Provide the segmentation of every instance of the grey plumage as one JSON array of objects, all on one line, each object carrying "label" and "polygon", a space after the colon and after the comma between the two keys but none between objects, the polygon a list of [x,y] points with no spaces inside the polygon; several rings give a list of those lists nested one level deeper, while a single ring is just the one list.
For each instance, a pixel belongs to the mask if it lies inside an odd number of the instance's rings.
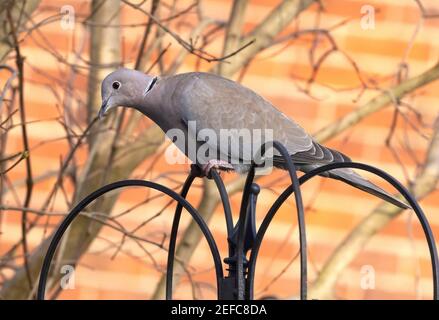
[{"label": "grey plumage", "polygon": [[[102,84],[102,95],[103,105],[100,111],[101,116],[111,108],[121,106],[133,108],[138,110],[158,124],[165,133],[172,129],[179,129],[186,133],[186,137],[192,137],[204,129],[214,130],[219,138],[221,129],[272,129],[273,139],[283,144],[289,152],[293,161],[301,171],[306,172],[321,165],[337,161],[351,161],[351,159],[339,152],[323,146],[318,143],[300,126],[277,109],[269,102],[253,91],[235,82],[213,74],[196,72],[186,73],[168,77],[158,78],[149,76],[135,70],[119,69],[106,77]],[[410,207],[350,169],[336,169],[331,171],[326,176],[343,181],[355,187],[379,197],[401,208]],[[246,157],[252,157],[254,150],[250,150],[249,146],[243,145],[238,155],[233,148],[213,140],[208,140],[204,143],[219,153],[222,159]],[[275,151],[272,163],[277,167],[284,168],[284,161]],[[248,169],[249,165],[231,164],[237,172],[244,172]],[[239,137],[232,134],[230,142],[238,142]],[[187,125],[192,121],[196,121],[196,130]],[[260,136],[261,144],[264,137]],[[197,163],[197,158],[191,160]]]}]

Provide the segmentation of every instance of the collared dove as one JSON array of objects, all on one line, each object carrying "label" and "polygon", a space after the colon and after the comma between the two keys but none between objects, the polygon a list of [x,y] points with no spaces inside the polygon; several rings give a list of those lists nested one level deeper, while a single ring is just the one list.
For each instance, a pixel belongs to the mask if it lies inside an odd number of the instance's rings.
[{"label": "collared dove", "polygon": [[[109,109],[119,106],[134,108],[153,120],[165,133],[176,130],[186,133],[184,137],[186,147],[189,139],[195,139],[204,130],[209,130],[217,135],[216,139],[207,139],[195,143],[197,149],[204,145],[216,151],[207,154],[207,163],[200,163],[199,159],[189,155],[188,149],[176,144],[192,161],[201,165],[208,171],[213,167],[218,169],[245,172],[250,168],[249,164],[229,163],[230,158],[248,158],[253,156],[247,144],[240,144],[239,155],[228,145],[218,143],[223,129],[228,131],[232,142],[241,141],[236,130],[245,129],[251,132],[258,130],[272,130],[272,139],[281,143],[286,147],[298,169],[305,172],[322,165],[336,161],[351,161],[349,157],[335,150],[320,145],[300,126],[277,109],[269,102],[253,91],[231,80],[210,73],[194,72],[159,78],[147,75],[139,71],[122,68],[111,73],[103,80],[101,90],[103,104],[98,114],[101,118]],[[333,169],[325,175],[342,181],[385,200],[401,208],[409,208],[409,206],[350,169]],[[273,166],[285,168],[283,158],[274,151],[272,159]],[[195,127],[189,126],[191,122],[195,123]],[[258,141],[264,141],[260,137]]]}]

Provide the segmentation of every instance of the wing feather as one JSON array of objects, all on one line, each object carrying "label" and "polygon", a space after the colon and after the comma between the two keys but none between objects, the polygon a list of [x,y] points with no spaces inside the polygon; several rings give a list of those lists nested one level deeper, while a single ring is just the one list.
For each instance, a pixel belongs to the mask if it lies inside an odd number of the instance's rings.
[{"label": "wing feather", "polygon": [[[196,121],[196,133],[203,129],[213,129],[219,138],[221,130],[227,128],[231,143],[238,143],[240,138],[240,129],[249,129],[255,146],[260,146],[265,139],[269,140],[264,133],[264,130],[272,130],[272,139],[284,144],[293,158],[297,155],[298,160],[318,162],[326,162],[324,149],[314,142],[311,137],[296,123],[278,110],[267,101],[253,91],[227,79],[215,75],[204,73],[188,73],[185,80],[180,82],[182,87],[178,90],[178,94],[174,95],[175,103],[180,103],[184,122]],[[217,141],[206,141],[211,147],[218,148],[221,154],[236,157],[244,156],[246,159],[252,156],[256,150],[250,145],[242,145],[242,154],[238,154],[235,148],[222,144]],[[255,129],[263,130],[261,136],[255,133]]]}]

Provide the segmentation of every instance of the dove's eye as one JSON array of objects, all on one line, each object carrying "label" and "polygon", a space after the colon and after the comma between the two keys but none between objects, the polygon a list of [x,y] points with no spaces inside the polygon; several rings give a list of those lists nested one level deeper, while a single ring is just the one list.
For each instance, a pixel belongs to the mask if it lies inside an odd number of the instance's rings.
[{"label": "dove's eye", "polygon": [[116,81],[112,83],[113,90],[114,89],[116,90],[120,88],[121,84],[120,82]]}]

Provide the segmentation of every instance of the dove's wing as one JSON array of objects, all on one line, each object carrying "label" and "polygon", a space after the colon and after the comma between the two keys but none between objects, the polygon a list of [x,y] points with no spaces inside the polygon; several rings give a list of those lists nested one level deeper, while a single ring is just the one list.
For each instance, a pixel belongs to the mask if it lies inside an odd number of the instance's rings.
[{"label": "dove's wing", "polygon": [[[228,129],[227,134],[231,135],[231,143],[238,143],[240,138],[239,129],[247,129],[251,131],[259,129],[271,129],[273,134],[272,139],[280,142],[287,148],[293,161],[298,164],[300,169],[306,172],[323,164],[335,161],[351,161],[348,157],[337,151],[324,147],[317,143],[298,125],[257,94],[250,90],[232,81],[213,75],[201,73],[184,74],[185,79],[179,82],[180,88],[174,92],[175,103],[180,102],[182,120],[187,123],[195,120],[196,126],[193,133],[199,134],[203,129],[209,129],[214,131],[218,137],[221,136],[221,129]],[[330,170],[326,175],[345,182],[364,191],[371,193],[402,208],[410,207],[379,187],[371,183],[349,168]],[[253,156],[254,152],[258,150],[263,140],[258,142],[258,138],[255,134],[253,142],[256,150],[252,149],[248,144],[238,145],[243,151],[243,155],[223,143],[218,144],[218,141],[207,140],[206,142],[212,149],[216,149],[224,156],[247,160]],[[274,164],[279,167],[285,167],[284,159],[274,153]]]},{"label": "dove's wing", "polygon": [[[251,135],[254,148],[258,150],[262,143],[270,140],[276,140],[283,144],[292,156],[293,160],[298,163],[327,163],[335,160],[332,152],[316,143],[301,127],[274,107],[267,101],[253,91],[227,79],[215,75],[204,73],[189,73],[180,75],[186,77],[179,82],[180,87],[173,95],[173,102],[180,105],[182,112],[182,120],[186,122],[195,121],[197,134],[204,129],[214,130],[217,136],[221,137],[221,130],[226,129],[231,142],[237,146],[242,133],[241,129],[248,129]],[[237,154],[238,150],[225,145],[216,141],[206,141],[212,148],[219,148],[221,154],[239,158],[252,156],[256,150],[252,150],[251,145],[245,144],[241,146],[243,154]],[[264,135],[264,130],[272,130],[272,139]],[[261,136],[257,130],[261,130]]]}]

